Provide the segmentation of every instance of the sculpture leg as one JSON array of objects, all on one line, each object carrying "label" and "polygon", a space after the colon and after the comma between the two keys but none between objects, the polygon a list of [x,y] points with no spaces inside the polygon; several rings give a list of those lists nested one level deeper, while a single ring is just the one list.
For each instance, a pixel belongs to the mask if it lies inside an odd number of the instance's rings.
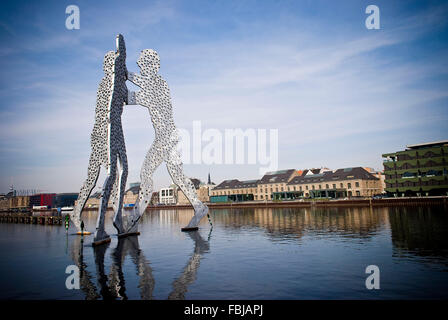
[{"label": "sculpture leg", "polygon": [[114,218],[116,213],[118,209],[119,199],[119,190],[118,192],[119,186],[119,174],[117,174],[112,189],[111,193],[110,198],[112,202],[112,206],[114,211]]},{"label": "sculpture leg", "polygon": [[193,184],[189,178],[184,175],[183,171],[183,167],[179,153],[177,149],[174,146],[168,156],[167,163],[167,168],[172,178],[174,183],[178,186],[187,198],[192,205],[194,209],[194,215],[189,223],[186,228],[196,228],[201,220],[208,212],[208,207],[205,205],[198,199],[196,191]]},{"label": "sculpture leg", "polygon": [[95,234],[94,238],[94,242],[109,238],[109,236],[106,232],[104,226],[105,215],[106,213],[112,189],[114,183],[116,178],[117,160],[117,155],[113,154],[110,165],[108,175],[105,180],[103,187],[102,194],[99,211],[98,210],[98,215]]},{"label": "sculpture leg", "polygon": [[118,164],[119,164],[118,168],[119,170],[114,188],[115,192],[114,203],[114,214],[113,223],[119,234],[125,232],[125,228],[124,230],[123,226],[122,212],[123,208],[123,201],[126,184],[128,174],[128,170],[127,157],[125,152],[119,154]]},{"label": "sculpture leg", "polygon": [[137,232],[137,224],[140,218],[143,214],[148,206],[151,199],[153,188],[153,180],[152,178],[153,174],[157,168],[163,161],[163,155],[162,148],[157,145],[153,143],[146,155],[140,174],[141,182],[139,194],[135,204],[134,210],[128,219],[129,228],[128,228],[127,232]]},{"label": "sculpture leg", "polygon": [[101,164],[94,153],[92,153],[89,160],[88,172],[88,176],[83,185],[80,191],[75,209],[70,213],[70,217],[77,230],[81,232],[81,214],[87,200],[96,184],[100,172],[100,168]]}]

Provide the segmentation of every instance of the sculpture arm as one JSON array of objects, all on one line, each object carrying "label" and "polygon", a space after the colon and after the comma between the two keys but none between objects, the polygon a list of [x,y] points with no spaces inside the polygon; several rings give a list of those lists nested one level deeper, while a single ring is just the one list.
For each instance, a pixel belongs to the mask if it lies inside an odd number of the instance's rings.
[{"label": "sculpture arm", "polygon": [[146,107],[144,99],[142,96],[142,95],[141,91],[136,91],[138,92],[128,90],[128,105],[140,105]]},{"label": "sculpture arm", "polygon": [[127,104],[129,105],[133,105],[137,104],[136,99],[136,92],[134,91],[128,90],[128,99]]},{"label": "sculpture arm", "polygon": [[134,84],[140,87],[144,86],[145,81],[146,83],[146,78],[140,75],[133,72],[128,72],[127,75],[127,79],[133,83]]}]

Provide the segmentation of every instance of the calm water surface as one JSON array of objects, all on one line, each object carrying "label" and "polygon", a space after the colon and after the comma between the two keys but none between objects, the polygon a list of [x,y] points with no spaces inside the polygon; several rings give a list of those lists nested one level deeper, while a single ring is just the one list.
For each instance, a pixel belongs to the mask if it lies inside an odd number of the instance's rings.
[{"label": "calm water surface", "polygon": [[[407,208],[258,209],[230,210],[212,210],[211,215],[214,225],[212,231],[206,218],[202,222],[198,232],[184,233],[179,229],[186,225],[193,214],[192,210],[163,210],[146,212],[140,225],[141,236],[118,240],[108,214],[106,229],[112,236],[112,243],[95,248],[91,247],[93,236],[80,237],[73,234],[73,228],[66,234],[64,227],[0,223],[0,260],[1,299],[381,299],[448,298],[448,215],[444,207],[414,207]],[[77,265],[81,271],[80,290],[68,290],[65,286],[67,265]],[[369,265],[377,265],[380,269],[380,290],[367,290],[365,268]],[[97,212],[85,212],[83,218],[89,231],[94,231]]]}]

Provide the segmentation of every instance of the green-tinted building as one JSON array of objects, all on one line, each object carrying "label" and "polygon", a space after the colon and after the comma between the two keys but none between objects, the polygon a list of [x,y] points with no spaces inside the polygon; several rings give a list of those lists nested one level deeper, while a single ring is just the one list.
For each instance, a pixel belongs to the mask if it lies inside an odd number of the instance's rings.
[{"label": "green-tinted building", "polygon": [[386,188],[386,193],[397,196],[416,196],[439,195],[448,195],[448,140],[443,141],[412,145],[407,146],[406,150],[392,153],[383,154],[384,162],[384,169]]}]

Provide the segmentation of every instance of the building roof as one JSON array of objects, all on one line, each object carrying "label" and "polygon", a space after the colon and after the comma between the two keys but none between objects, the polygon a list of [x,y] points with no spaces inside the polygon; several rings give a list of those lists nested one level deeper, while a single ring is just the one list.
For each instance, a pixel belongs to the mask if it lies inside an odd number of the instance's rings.
[{"label": "building roof", "polygon": [[190,178],[190,179],[193,184],[195,188],[195,189],[199,189],[201,182],[199,179],[194,178]]},{"label": "building roof", "polygon": [[258,184],[259,180],[246,180],[244,181],[239,181],[239,183],[236,183],[235,187],[238,188],[256,188]]},{"label": "building roof", "polygon": [[296,172],[296,170],[294,169],[287,169],[285,170],[281,170],[272,172],[268,172],[259,180],[259,184],[263,184],[280,183],[284,182],[285,184],[289,180],[292,174]]},{"label": "building roof", "polygon": [[441,146],[447,144],[448,144],[448,140],[440,140],[442,141],[437,141],[425,143],[409,145],[405,146],[410,149],[417,149],[436,146]]},{"label": "building roof", "polygon": [[258,184],[259,180],[249,180],[241,181],[237,179],[233,179],[231,180],[225,180],[215,187],[214,190],[225,189],[250,188],[256,188]]},{"label": "building roof", "polygon": [[124,192],[127,193],[130,191],[134,194],[138,194],[140,190],[140,184],[136,185],[131,185],[129,189]]},{"label": "building roof", "polygon": [[371,180],[379,180],[377,178],[361,167],[355,167],[353,168],[348,168],[338,169],[334,171],[326,171],[322,173],[315,174],[309,175],[303,175],[294,177],[288,184],[290,185],[295,184],[300,184],[315,183],[336,181],[356,179]]},{"label": "building roof", "polygon": [[240,181],[236,179],[231,179],[229,180],[225,180],[219,184],[214,188],[214,190],[223,189],[230,189],[235,188],[234,186],[238,183],[240,183]]}]

